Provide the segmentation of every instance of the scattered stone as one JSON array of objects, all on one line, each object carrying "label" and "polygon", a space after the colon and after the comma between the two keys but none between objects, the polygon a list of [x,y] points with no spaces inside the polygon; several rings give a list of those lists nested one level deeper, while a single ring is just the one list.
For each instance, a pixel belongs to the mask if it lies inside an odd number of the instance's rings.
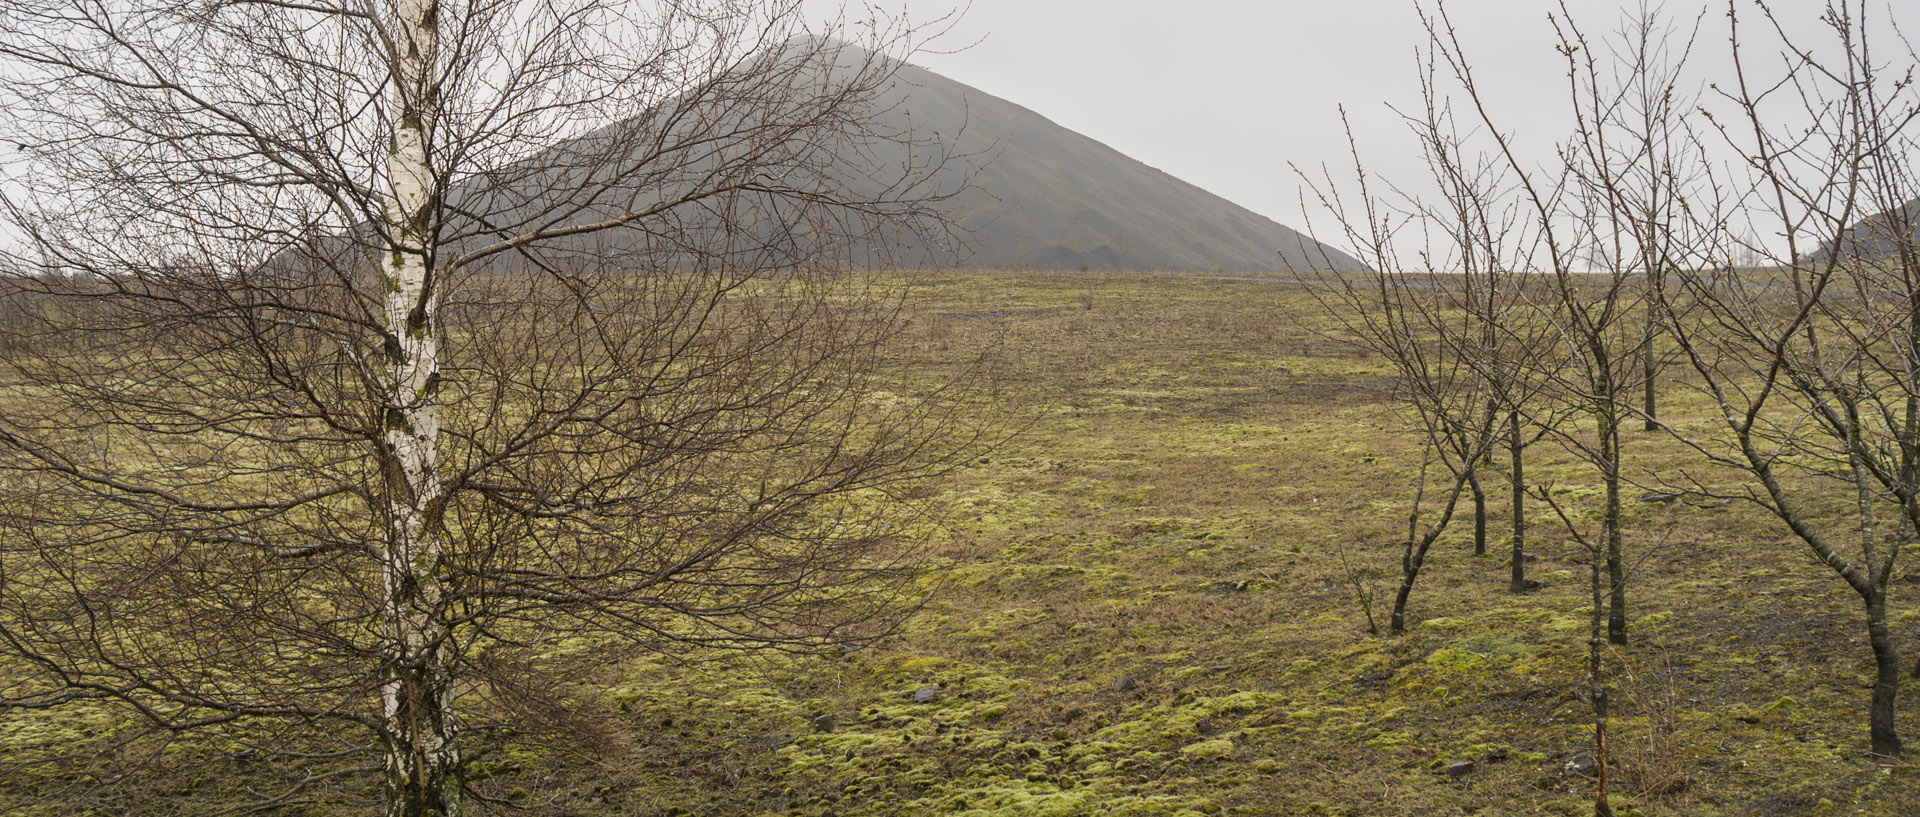
[{"label": "scattered stone", "polygon": [[937,687],[929,686],[917,690],[911,694],[911,698],[914,703],[926,704],[936,702],[939,698],[939,691]]},{"label": "scattered stone", "polygon": [[1582,752],[1572,756],[1561,765],[1564,773],[1586,778],[1598,778],[1598,766],[1591,754]]},{"label": "scattered stone", "polygon": [[1126,675],[1120,675],[1114,679],[1111,686],[1112,690],[1118,692],[1134,691],[1138,685],[1137,681],[1130,676]]},{"label": "scattered stone", "polygon": [[1520,592],[1530,592],[1541,589],[1547,586],[1544,581],[1536,579],[1529,578],[1522,581]]},{"label": "scattered stone", "polygon": [[1449,764],[1445,769],[1445,773],[1449,779],[1456,780],[1463,778],[1474,771],[1476,767],[1475,762],[1470,760]]},{"label": "scattered stone", "polygon": [[1233,665],[1223,664],[1218,665],[1213,665],[1209,667],[1209,671],[1216,674],[1229,672],[1234,669]]},{"label": "scattered stone", "polygon": [[1667,492],[1654,492],[1642,496],[1639,500],[1640,502],[1653,504],[1654,503],[1666,505],[1674,502],[1681,496],[1677,493]]},{"label": "scattered stone", "polygon": [[837,724],[831,715],[821,715],[812,719],[811,722],[816,731],[821,732],[832,732],[835,728]]},{"label": "scattered stone", "polygon": [[1260,545],[1256,544],[1248,545],[1248,550],[1251,552],[1261,552],[1264,548]]},{"label": "scattered stone", "polygon": [[1537,560],[1537,553],[1530,551],[1522,551],[1521,558],[1523,563],[1531,563]]}]

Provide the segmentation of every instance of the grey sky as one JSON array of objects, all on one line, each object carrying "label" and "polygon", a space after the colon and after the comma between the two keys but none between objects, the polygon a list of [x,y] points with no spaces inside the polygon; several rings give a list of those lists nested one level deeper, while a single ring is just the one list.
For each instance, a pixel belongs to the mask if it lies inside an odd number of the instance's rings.
[{"label": "grey sky", "polygon": [[[1344,178],[1351,164],[1337,109],[1345,104],[1370,173],[1410,184],[1425,178],[1414,144],[1387,105],[1419,105],[1415,50],[1427,42],[1412,0],[1351,0],[1330,2],[1195,0],[1175,3],[1140,0],[974,0],[943,43],[952,48],[975,43],[953,54],[923,54],[914,61],[960,82],[1015,102],[1143,161],[1288,225],[1305,229],[1298,179],[1287,163],[1313,169],[1325,162]],[[1499,119],[1540,161],[1565,131],[1566,75],[1547,16],[1559,6],[1540,0],[1454,0],[1447,8]],[[1689,25],[1704,11],[1693,65],[1707,71],[1726,63],[1726,2],[1669,0],[1664,14]],[[1626,0],[1569,0],[1568,7],[1591,36],[1617,29]],[[1819,40],[1821,0],[1776,0],[1772,6],[1796,36]],[[903,9],[913,22],[937,17],[955,6],[951,0],[876,0],[879,8]],[[1314,227],[1325,238],[1338,233],[1317,209]],[[1882,1],[1868,5],[1877,16],[1889,13]],[[839,4],[818,0],[822,12]]]}]

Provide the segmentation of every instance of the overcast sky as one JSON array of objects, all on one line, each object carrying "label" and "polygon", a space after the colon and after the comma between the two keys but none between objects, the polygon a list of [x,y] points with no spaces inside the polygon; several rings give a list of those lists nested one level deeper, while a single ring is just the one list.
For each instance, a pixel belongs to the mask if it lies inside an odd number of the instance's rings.
[{"label": "overcast sky", "polygon": [[[1351,166],[1338,108],[1345,105],[1370,172],[1411,185],[1426,178],[1415,145],[1387,105],[1411,109],[1420,103],[1416,50],[1427,43],[1413,0],[1187,0],[1177,4],[1153,0],[973,0],[942,43],[958,52],[920,54],[914,62],[982,91],[1011,100],[1124,153],[1290,226],[1305,228],[1299,182],[1288,163],[1311,169],[1327,163],[1342,173]],[[1566,72],[1547,16],[1559,6],[1542,0],[1454,0],[1447,8],[1504,131],[1513,132],[1539,162],[1566,131]],[[1663,15],[1699,31],[1692,64],[1704,73],[1726,65],[1726,2],[1668,0]],[[1567,0],[1574,18],[1592,35],[1611,33],[1638,0]],[[1819,0],[1776,0],[1771,4],[1791,33],[1815,42],[1825,33]],[[876,0],[880,8],[902,9],[913,22],[933,19],[954,9],[954,0]],[[1874,16],[1894,13],[1915,29],[1920,10],[1891,12],[1883,0],[1873,0],[1867,7]],[[1323,238],[1338,234],[1332,224],[1314,224]],[[840,3],[817,0],[821,15]]]}]

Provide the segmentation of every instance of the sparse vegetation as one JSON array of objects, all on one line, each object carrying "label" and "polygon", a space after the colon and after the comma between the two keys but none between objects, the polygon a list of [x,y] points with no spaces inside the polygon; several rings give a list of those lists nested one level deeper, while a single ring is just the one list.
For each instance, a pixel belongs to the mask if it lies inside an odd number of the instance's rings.
[{"label": "sparse vegetation", "polygon": [[[699,55],[712,28],[744,59],[663,83],[628,120],[591,92],[558,106],[605,125],[567,143],[602,151],[578,160],[645,195],[598,215],[611,183],[565,181],[536,161],[482,163],[456,185],[434,149],[440,6],[409,0],[392,19],[297,4],[153,6],[159,21],[122,38],[111,7],[0,25],[0,53],[76,99],[171,101],[151,109],[39,101],[18,146],[61,168],[94,202],[89,223],[6,205],[39,256],[9,252],[0,278],[0,811],[12,814],[962,815],[972,817],[1543,813],[1597,815],[1915,814],[1905,663],[1920,633],[1903,547],[1920,537],[1920,253],[1909,225],[1920,123],[1913,74],[1868,57],[1866,12],[1828,7],[1829,52],[1809,49],[1759,5],[1778,74],[1750,77],[1739,7],[1727,14],[1736,80],[1703,100],[1676,91],[1695,37],[1630,12],[1611,40],[1555,16],[1573,135],[1544,169],[1527,164],[1490,111],[1444,10],[1426,16],[1425,114],[1407,117],[1442,193],[1438,206],[1371,181],[1357,155],[1358,199],[1315,188],[1370,267],[1307,274],[848,272],[865,240],[934,241],[945,194],[866,200],[796,133],[836,144],[938,147],[866,118],[898,64],[827,40],[786,36],[802,7],[713,6],[669,52]],[[139,72],[353,77],[289,53],[387,65],[379,87],[334,87],[342,133],[380,133],[373,159],[226,127],[283,96],[270,79],[238,108]],[[308,197],[317,210],[262,200],[281,243],[199,196]],[[169,47],[179,31],[280,44],[270,60]],[[258,185],[253,166],[374,162]],[[333,54],[305,27],[252,26],[319,14],[352,46]],[[784,127],[794,88],[853,71]],[[547,6],[560,41],[621,53]],[[704,93],[741,113],[665,117]],[[941,175],[909,160],[893,190],[921,190]],[[1784,125],[1760,113],[1787,93],[1809,121]],[[603,64],[557,47],[543,72]],[[680,134],[694,153],[627,160]],[[469,8],[467,23],[507,31],[513,17]],[[448,51],[473,84],[504,75]],[[1511,513],[1488,513],[1489,483],[1510,487]],[[1784,251],[1755,246],[1755,224],[1785,238]],[[541,136],[513,129],[509,142],[552,152]]]},{"label": "sparse vegetation", "polygon": [[[876,646],[834,657],[670,664],[640,659],[564,691],[597,733],[476,758],[478,790],[543,814],[1222,814],[1585,813],[1591,785],[1566,765],[1587,750],[1585,552],[1557,538],[1536,536],[1538,592],[1509,595],[1502,561],[1471,555],[1470,532],[1452,534],[1435,547],[1420,620],[1400,639],[1367,637],[1334,551],[1345,548],[1372,565],[1398,558],[1397,514],[1418,464],[1405,453],[1385,365],[1320,335],[1306,293],[1291,283],[1206,277],[966,274],[930,282],[911,350],[933,369],[996,337],[1007,350],[999,397],[1040,415],[1024,435],[940,488],[947,512],[929,604],[904,632]],[[1641,546],[1638,644],[1605,654],[1615,691],[1614,808],[1624,815],[1908,814],[1916,771],[1869,761],[1861,722],[1872,658],[1857,636],[1857,601],[1759,511],[1743,505],[1627,503],[1632,529],[1663,532]],[[102,727],[83,716],[9,712],[3,809],[67,812],[35,796],[108,780],[79,760],[37,762]],[[198,810],[246,797],[242,789],[298,770],[232,760],[212,747],[192,747],[201,761],[240,774],[218,784],[150,786],[149,813]],[[1603,487],[1573,457],[1544,452],[1528,465],[1567,496],[1596,496]],[[355,813],[373,777],[323,787],[302,813]],[[1636,480],[1685,460],[1682,446],[1648,437]],[[1664,407],[1669,423],[1703,417],[1703,403],[1675,398]],[[1920,614],[1896,619],[1900,638],[1920,636]],[[910,695],[931,686],[937,698],[916,704]]]}]

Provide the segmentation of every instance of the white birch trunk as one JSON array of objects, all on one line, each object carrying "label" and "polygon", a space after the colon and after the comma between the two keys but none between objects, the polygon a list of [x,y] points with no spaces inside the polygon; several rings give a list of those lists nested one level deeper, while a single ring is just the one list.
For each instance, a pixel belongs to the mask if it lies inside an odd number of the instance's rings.
[{"label": "white birch trunk", "polygon": [[386,371],[382,461],[388,526],[383,570],[391,652],[382,691],[387,738],[388,815],[399,817],[461,814],[454,715],[453,647],[442,610],[444,558],[437,507],[442,490],[437,469],[437,296],[430,253],[440,193],[429,157],[430,130],[438,107],[434,73],[437,44],[437,0],[399,0],[396,5],[390,110],[394,129],[387,169],[389,196],[383,216],[391,245],[378,262],[385,286],[384,315]]}]

